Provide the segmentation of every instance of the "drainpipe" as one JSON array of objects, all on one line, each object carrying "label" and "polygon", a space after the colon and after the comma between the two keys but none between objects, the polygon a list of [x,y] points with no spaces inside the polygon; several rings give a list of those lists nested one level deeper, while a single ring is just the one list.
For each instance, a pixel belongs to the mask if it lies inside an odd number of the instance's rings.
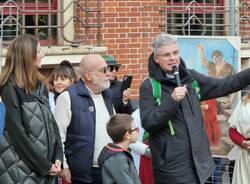
[{"label": "drainpipe", "polygon": [[235,0],[229,0],[229,12],[230,12],[229,14],[230,28],[229,32],[230,36],[235,36],[237,35],[236,32],[237,34],[236,29],[236,7]]}]

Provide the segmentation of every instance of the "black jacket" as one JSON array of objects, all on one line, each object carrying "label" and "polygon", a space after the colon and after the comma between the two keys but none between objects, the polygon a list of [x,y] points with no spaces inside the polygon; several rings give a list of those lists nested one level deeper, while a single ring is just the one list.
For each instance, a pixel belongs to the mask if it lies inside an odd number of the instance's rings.
[{"label": "black jacket", "polygon": [[120,147],[115,144],[108,144],[108,145],[104,147],[100,154],[98,160],[98,164],[101,166],[103,184],[140,184],[140,180],[138,174],[136,170],[132,156],[129,152],[124,150]]},{"label": "black jacket", "polygon": [[121,81],[114,79],[116,80],[111,81],[110,88],[112,91],[112,102],[113,102],[116,113],[121,113],[132,114],[133,110],[130,99],[126,105],[125,105],[122,100],[123,94],[122,90],[121,92],[121,87],[122,83]]},{"label": "black jacket", "polygon": [[[175,101],[171,96],[172,92],[177,85],[175,80],[167,78],[164,73],[156,63],[151,55],[149,59],[149,76],[153,78],[161,83],[161,104],[158,106],[153,98],[152,87],[149,79],[146,79],[140,87],[140,109],[142,124],[143,128],[150,133],[149,139],[149,143],[152,155],[155,183],[165,183],[171,180],[171,184],[195,182],[203,183],[211,174],[214,168],[214,165],[210,151],[207,137],[205,132],[200,105],[200,101],[218,97],[226,95],[230,93],[238,91],[250,84],[250,68],[237,74],[223,79],[212,78],[199,73],[193,70],[188,70],[182,60],[179,68],[181,83],[187,87],[188,91],[185,97],[179,102]],[[171,136],[167,122],[171,119],[175,131],[175,135]]]},{"label": "black jacket", "polygon": [[40,85],[33,94],[27,94],[24,90],[12,85],[8,83],[3,89],[2,95],[2,99],[6,107],[5,131],[4,138],[0,146],[0,159],[2,164],[0,164],[0,183],[8,183],[23,184],[27,183],[38,184],[57,184],[57,177],[49,176],[48,174],[52,166],[56,159],[60,160],[62,162],[63,151],[59,131],[57,125],[49,108],[48,99],[45,95],[46,93],[45,85]]}]

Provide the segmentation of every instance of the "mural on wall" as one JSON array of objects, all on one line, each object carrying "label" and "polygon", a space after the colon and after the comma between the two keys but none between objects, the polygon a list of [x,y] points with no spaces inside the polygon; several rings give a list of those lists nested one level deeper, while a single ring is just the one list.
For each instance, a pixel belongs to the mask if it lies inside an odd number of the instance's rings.
[{"label": "mural on wall", "polygon": [[[222,78],[231,75],[236,72],[240,70],[239,54],[240,46],[240,37],[206,37],[178,36],[177,40],[180,48],[180,55],[184,60],[187,66],[187,68],[194,69],[206,75],[218,78]],[[218,98],[205,101],[201,103],[201,108],[202,110],[205,127],[211,147],[213,154],[218,155],[225,155],[229,152],[233,145],[230,140],[228,136],[228,131],[229,125],[228,120],[233,109],[237,103],[239,99],[238,93],[236,94],[232,94],[225,97]]]}]

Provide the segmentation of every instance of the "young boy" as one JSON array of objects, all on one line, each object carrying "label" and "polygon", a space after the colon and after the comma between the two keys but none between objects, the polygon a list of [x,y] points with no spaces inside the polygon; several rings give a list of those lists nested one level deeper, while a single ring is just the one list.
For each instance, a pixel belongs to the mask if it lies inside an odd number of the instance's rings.
[{"label": "young boy", "polygon": [[102,174],[103,184],[110,184],[114,183],[119,184],[140,184],[140,180],[137,172],[135,167],[133,159],[128,149],[130,143],[134,143],[137,141],[139,130],[135,125],[134,120],[130,115],[126,114],[117,114],[112,116],[106,126],[107,132],[110,137],[114,143],[106,145],[101,152],[98,159],[99,166],[101,167]]}]

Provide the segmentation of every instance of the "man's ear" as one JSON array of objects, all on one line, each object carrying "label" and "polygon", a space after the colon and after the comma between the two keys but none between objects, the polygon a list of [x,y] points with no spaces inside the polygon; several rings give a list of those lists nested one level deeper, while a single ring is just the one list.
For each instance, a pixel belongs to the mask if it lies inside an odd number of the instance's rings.
[{"label": "man's ear", "polygon": [[84,77],[85,77],[86,80],[90,82],[93,80],[93,73],[91,72],[86,72]]},{"label": "man's ear", "polygon": [[129,131],[126,131],[125,135],[123,136],[124,140],[129,139],[131,134],[130,135]]},{"label": "man's ear", "polygon": [[154,56],[154,61],[158,64],[159,63],[157,59],[158,58]]}]

